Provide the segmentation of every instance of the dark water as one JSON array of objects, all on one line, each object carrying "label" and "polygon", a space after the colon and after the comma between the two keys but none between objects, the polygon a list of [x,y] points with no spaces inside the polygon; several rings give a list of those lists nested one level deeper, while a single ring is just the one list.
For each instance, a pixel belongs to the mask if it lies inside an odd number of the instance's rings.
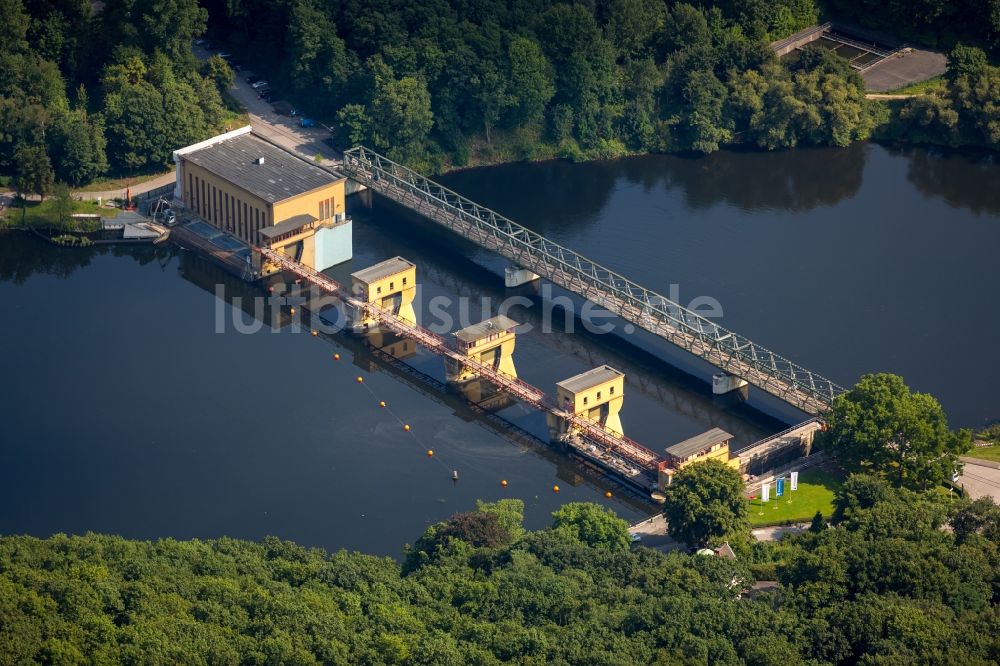
[{"label": "dark water", "polygon": [[[26,235],[0,235],[0,291],[6,310],[0,322],[3,434],[0,438],[0,532],[44,534],[93,530],[143,538],[277,535],[311,545],[395,554],[428,523],[473,506],[476,499],[523,498],[529,526],[541,526],[560,503],[575,500],[603,501],[630,520],[651,511],[543,446],[510,437],[476,417],[462,400],[381,361],[348,337],[317,338],[285,328],[241,335],[232,325],[233,299],[260,295],[192,255],[167,248],[99,251],[55,249]],[[724,306],[725,324],[846,385],[869,369],[899,371],[916,388],[937,394],[956,423],[976,425],[1000,414],[991,379],[998,371],[995,250],[1000,240],[996,166],[979,159],[859,146],[850,150],[718,155],[703,160],[648,158],[605,164],[519,165],[450,175],[452,186],[654,288],[679,283],[682,300],[710,294]],[[744,444],[783,426],[744,403],[711,398],[702,367],[636,336],[639,347],[609,335],[543,333],[538,301],[509,314],[536,327],[518,339],[515,357],[520,376],[550,392],[554,382],[604,362],[625,370],[628,380],[622,418],[627,434],[655,449],[719,424]],[[421,317],[436,296],[452,299],[446,310],[458,315],[463,297],[475,306],[509,297],[496,273],[503,263],[388,206],[351,202],[355,223],[355,260],[330,272],[337,278],[398,253],[419,264]],[[542,416],[515,405],[502,416],[544,438]],[[444,378],[440,359],[421,352],[405,361],[430,376]],[[692,376],[660,360],[670,356]],[[772,411],[751,392],[751,405]],[[413,425],[405,434],[396,418]]]}]

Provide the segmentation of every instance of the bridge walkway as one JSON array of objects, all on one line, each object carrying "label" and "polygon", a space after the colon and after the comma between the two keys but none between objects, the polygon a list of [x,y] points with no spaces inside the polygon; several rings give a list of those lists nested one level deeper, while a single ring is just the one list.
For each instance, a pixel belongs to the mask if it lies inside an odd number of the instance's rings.
[{"label": "bridge walkway", "polygon": [[572,292],[584,297],[626,320],[667,340],[730,374],[737,376],[811,415],[823,414],[844,389],[833,382],[796,364],[734,332],[728,330],[650,290],[432,181],[413,171],[363,147],[357,147],[345,152],[343,171],[352,178],[404,206]]}]

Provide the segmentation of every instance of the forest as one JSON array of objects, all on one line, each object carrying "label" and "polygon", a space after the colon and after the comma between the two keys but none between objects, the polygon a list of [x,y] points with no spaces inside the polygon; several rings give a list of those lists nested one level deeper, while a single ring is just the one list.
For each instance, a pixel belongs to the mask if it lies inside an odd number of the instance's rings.
[{"label": "forest", "polygon": [[[522,503],[516,499],[487,504],[428,528],[402,560],[343,551],[330,553],[270,537],[259,543],[223,538],[207,541],[136,541],[107,535],[0,537],[0,663],[283,664],[675,664],[989,664],[1000,660],[997,603],[1000,586],[1000,509],[987,499],[971,503],[892,487],[882,478],[860,475],[849,478],[837,498],[832,528],[821,518],[806,533],[777,542],[735,546],[737,559],[630,547],[626,523],[598,504],[568,504],[555,513],[550,528],[527,533],[521,526]],[[754,590],[756,579],[778,581],[771,589]]]},{"label": "forest", "polygon": [[[220,57],[199,63],[192,55],[191,41],[204,34],[309,114],[330,126],[340,147],[364,143],[419,168],[437,172],[466,165],[559,157],[581,160],[654,152],[708,153],[735,144],[775,150],[802,145],[842,145],[869,138],[961,145],[1000,146],[1000,70],[989,62],[1000,44],[1000,0],[923,0],[919,3],[856,0],[747,0],[594,0],[558,3],[551,0],[419,0],[111,0],[93,5],[85,0],[0,0],[9,28],[0,48],[0,183],[27,193],[49,193],[55,180],[77,187],[100,177],[151,173],[169,167],[171,150],[221,131],[233,117],[225,92],[234,74]],[[867,100],[861,78],[842,60],[821,49],[808,49],[798,57],[777,60],[767,43],[828,17],[830,13],[955,53],[943,93],[890,103]]]}]

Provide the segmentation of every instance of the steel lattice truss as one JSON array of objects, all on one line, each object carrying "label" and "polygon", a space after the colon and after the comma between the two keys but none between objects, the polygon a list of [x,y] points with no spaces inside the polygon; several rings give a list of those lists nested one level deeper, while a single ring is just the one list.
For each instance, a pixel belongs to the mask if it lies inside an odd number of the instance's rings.
[{"label": "steel lattice truss", "polygon": [[835,397],[846,389],[747,339],[583,256],[548,239],[369,149],[359,146],[345,152],[343,170],[346,175],[376,191],[566,289],[584,297],[642,328],[664,338],[730,374],[734,375],[810,414],[820,414],[826,411]]}]

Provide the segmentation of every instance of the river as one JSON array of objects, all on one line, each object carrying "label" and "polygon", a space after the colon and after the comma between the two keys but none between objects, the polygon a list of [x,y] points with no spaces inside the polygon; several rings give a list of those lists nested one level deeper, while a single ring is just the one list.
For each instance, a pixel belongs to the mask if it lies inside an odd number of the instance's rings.
[{"label": "river", "polygon": [[[260,295],[191,254],[166,247],[105,250],[56,249],[26,235],[0,236],[0,293],[7,309],[0,326],[4,388],[0,481],[0,533],[111,532],[138,538],[280,537],[330,549],[343,547],[396,556],[430,523],[473,506],[476,499],[522,498],[529,527],[545,525],[552,510],[568,500],[600,501],[633,521],[654,510],[546,448],[486,423],[457,398],[378,360],[350,338],[295,333],[290,326],[243,335],[233,324],[233,299]],[[846,386],[867,371],[898,371],[915,388],[938,396],[955,424],[977,426],[1000,416],[992,378],[999,371],[996,248],[1000,246],[998,167],[988,158],[859,145],[843,150],[800,150],[781,153],[719,153],[706,158],[646,157],[606,163],[510,165],[450,174],[442,180],[459,191],[655,289],[676,288],[683,302],[710,296],[722,309],[721,323]],[[735,434],[738,446],[775,431],[795,415],[750,390],[750,403],[711,398],[706,368],[640,335],[603,335],[582,330],[546,332],[544,308],[535,297],[511,309],[510,316],[534,326],[518,338],[515,360],[521,377],[551,392],[556,381],[606,361],[628,376],[622,419],[627,434],[655,450],[718,424]],[[493,311],[505,296],[497,259],[377,200],[369,209],[359,199],[349,202],[355,221],[355,259],[329,272],[337,278],[398,253],[418,263],[420,316],[429,324],[431,301],[447,299],[446,311],[461,316],[464,298],[476,308],[488,297]],[[502,416],[544,439],[543,417],[517,405],[502,410]],[[441,359],[419,352],[405,362],[436,379],[444,378]]]}]

